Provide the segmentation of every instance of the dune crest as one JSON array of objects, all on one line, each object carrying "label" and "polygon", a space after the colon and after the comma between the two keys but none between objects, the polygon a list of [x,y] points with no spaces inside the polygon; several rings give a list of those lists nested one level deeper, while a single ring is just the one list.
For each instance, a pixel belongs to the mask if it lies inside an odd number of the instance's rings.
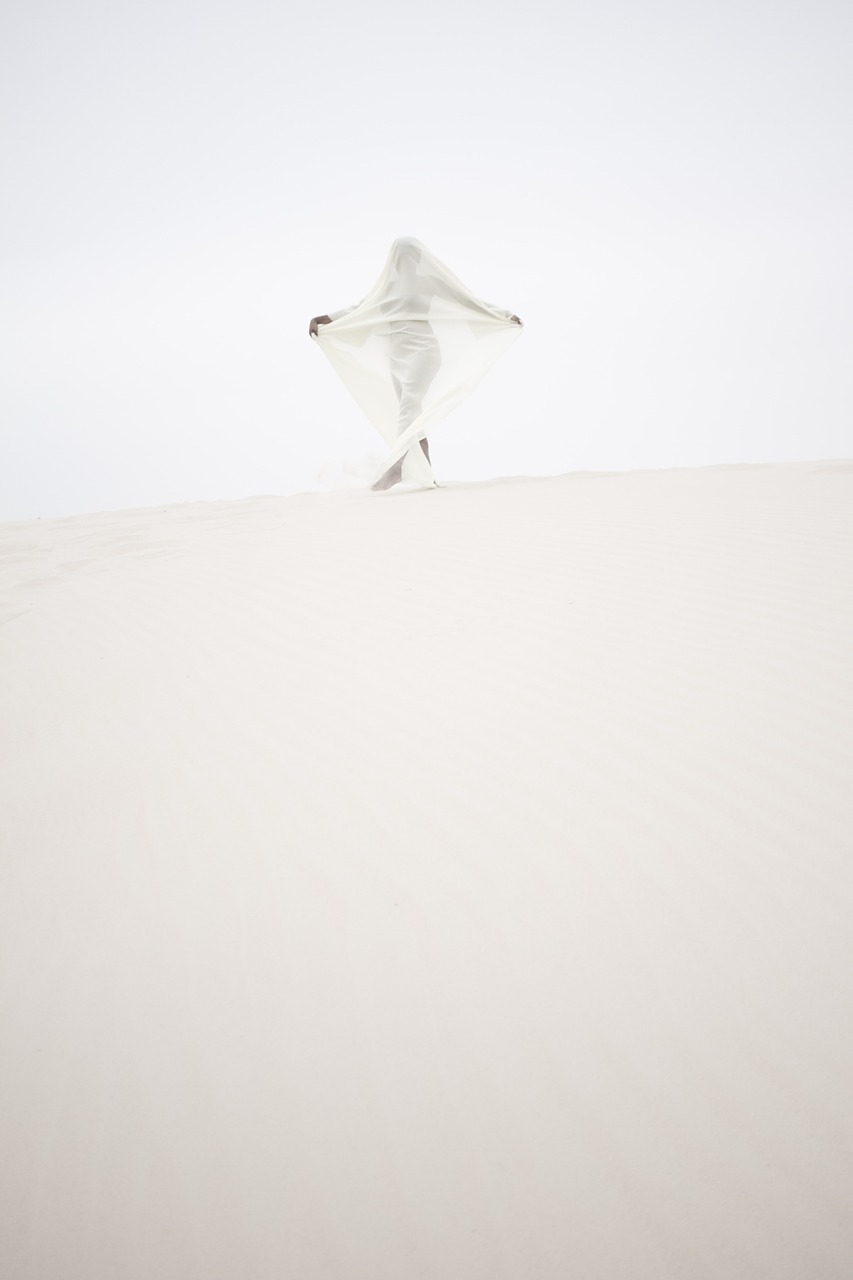
[{"label": "dune crest", "polygon": [[848,1277],[853,1266],[850,1193],[853,1158],[853,786],[853,463],[843,462],[523,480],[382,496],[358,492],[201,504],[0,526],[0,725],[0,868],[0,1273],[18,1280],[272,1280],[628,1277]]}]

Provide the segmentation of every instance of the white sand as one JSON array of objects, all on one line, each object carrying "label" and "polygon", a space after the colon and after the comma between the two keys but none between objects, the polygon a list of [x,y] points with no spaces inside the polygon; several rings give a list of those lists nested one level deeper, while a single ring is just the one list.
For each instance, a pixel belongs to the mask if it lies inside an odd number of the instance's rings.
[{"label": "white sand", "polygon": [[816,1280],[853,1274],[853,462],[510,481],[416,493],[321,495],[137,511],[0,527],[2,731],[0,946],[0,1274],[10,1280],[480,1280],[707,1277]]}]

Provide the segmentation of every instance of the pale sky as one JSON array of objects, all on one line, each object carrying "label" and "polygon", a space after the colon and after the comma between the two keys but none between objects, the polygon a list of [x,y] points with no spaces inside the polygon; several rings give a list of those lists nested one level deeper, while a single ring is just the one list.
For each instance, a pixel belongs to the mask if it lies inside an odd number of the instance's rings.
[{"label": "pale sky", "polygon": [[357,302],[379,274],[392,239],[405,233],[422,239],[477,294],[522,316],[527,330],[470,399],[438,429],[430,443],[439,479],[853,457],[853,7],[848,0],[566,3],[562,0],[325,3],[35,0],[4,8],[0,33],[2,192],[0,203],[0,520],[304,490],[330,481],[344,460],[382,454],[382,445],[305,331],[310,316]]}]

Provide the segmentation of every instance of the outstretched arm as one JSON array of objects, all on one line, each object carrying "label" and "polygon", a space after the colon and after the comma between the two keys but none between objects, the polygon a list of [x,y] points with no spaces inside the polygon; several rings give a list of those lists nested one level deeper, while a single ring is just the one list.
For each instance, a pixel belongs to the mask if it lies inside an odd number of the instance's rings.
[{"label": "outstretched arm", "polygon": [[443,298],[461,303],[465,305],[470,305],[472,301],[480,301],[487,309],[506,315],[512,322],[522,326],[522,322],[519,317],[504,310],[475,299],[464,288],[459,288],[447,281],[440,279],[434,275],[428,277],[431,289],[434,294]]}]

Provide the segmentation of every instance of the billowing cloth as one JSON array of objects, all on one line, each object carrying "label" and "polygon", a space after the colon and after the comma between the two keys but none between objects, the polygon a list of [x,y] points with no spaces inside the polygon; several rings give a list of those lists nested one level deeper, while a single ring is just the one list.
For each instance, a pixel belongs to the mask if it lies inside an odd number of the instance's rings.
[{"label": "billowing cloth", "polygon": [[511,313],[479,300],[415,238],[396,239],[378,281],[364,299],[354,307],[330,314],[332,323],[320,325],[316,339],[351,394],[390,447],[380,475],[403,457],[403,479],[434,484],[432,471],[419,443],[454,407],[467,397],[497,358],[517,338],[521,326],[511,320]]}]

